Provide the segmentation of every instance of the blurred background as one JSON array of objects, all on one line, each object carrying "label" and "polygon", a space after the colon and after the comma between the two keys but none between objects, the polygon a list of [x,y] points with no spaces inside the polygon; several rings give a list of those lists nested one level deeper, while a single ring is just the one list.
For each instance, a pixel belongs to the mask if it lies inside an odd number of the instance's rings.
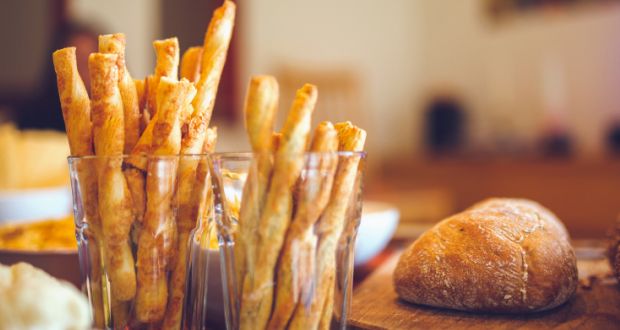
[{"label": "blurred background", "polygon": [[[321,93],[315,120],[350,120],[367,129],[369,135],[366,192],[367,198],[396,204],[402,217],[396,234],[407,238],[420,232],[439,219],[490,196],[530,197],[556,212],[575,237],[603,237],[620,210],[620,120],[620,0],[392,0],[388,1],[358,0],[327,1],[237,0],[238,12],[235,34],[216,104],[214,120],[220,131],[219,151],[248,150],[241,111],[247,82],[251,75],[268,73],[277,77],[281,86],[281,118],[285,113],[295,91],[304,81],[317,84]],[[143,78],[154,69],[153,40],[177,35],[182,49],[200,44],[212,12],[221,1],[89,0],[11,0],[0,3],[0,42],[5,50],[0,53],[0,123],[12,123],[20,129],[63,129],[51,60],[52,50],[74,44],[83,58],[96,49],[96,35],[123,31],[127,37],[127,63],[133,78]],[[0,131],[0,186],[11,187],[9,181],[24,170],[15,151],[16,140],[2,137],[16,130],[3,125],[5,134]],[[79,67],[83,78],[87,77],[86,67]],[[65,162],[61,147],[59,162]],[[44,157],[53,163],[54,155]]]}]

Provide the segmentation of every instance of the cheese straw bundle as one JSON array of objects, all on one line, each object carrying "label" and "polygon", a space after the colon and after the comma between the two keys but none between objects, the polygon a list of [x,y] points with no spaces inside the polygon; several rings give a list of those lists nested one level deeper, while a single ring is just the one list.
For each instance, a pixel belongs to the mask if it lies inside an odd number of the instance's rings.
[{"label": "cheese straw bundle", "polygon": [[214,13],[201,47],[191,47],[183,55],[179,71],[180,49],[176,38],[155,41],[156,66],[153,74],[144,79],[133,79],[127,68],[125,60],[125,37],[122,33],[99,36],[99,52],[91,54],[88,60],[91,83],[90,97],[77,70],[75,47],[68,47],[54,52],[53,57],[59,92],[72,158],[70,162],[76,203],[76,227],[82,235],[88,262],[82,265],[88,280],[87,286],[96,328],[124,328],[132,326],[169,329],[180,329],[182,321],[189,237],[199,218],[208,211],[207,194],[210,187],[205,156],[189,156],[212,152],[217,138],[217,130],[209,126],[220,78],[225,62],[234,24],[235,4],[227,0]]},{"label": "cheese straw bundle", "polygon": [[[331,326],[333,315],[343,313],[342,308],[335,308],[335,300],[341,300],[347,285],[340,280],[351,277],[351,262],[337,256],[340,251],[352,248],[351,239],[355,234],[359,218],[359,182],[366,132],[348,122],[336,124],[322,122],[312,131],[311,118],[318,96],[317,87],[307,84],[298,90],[281,132],[275,134],[273,125],[278,103],[278,83],[271,76],[256,76],[251,79],[245,103],[246,127],[253,153],[243,189],[237,223],[229,219],[237,217],[230,205],[225,182],[230,175],[226,166],[226,155],[214,160],[213,172],[217,189],[216,205],[223,205],[224,215],[219,229],[220,241],[235,240],[231,259],[224,249],[227,276],[234,284],[227,287],[228,293],[233,301],[228,322],[232,328],[247,329],[325,329]],[[232,239],[225,236],[234,228]]]}]

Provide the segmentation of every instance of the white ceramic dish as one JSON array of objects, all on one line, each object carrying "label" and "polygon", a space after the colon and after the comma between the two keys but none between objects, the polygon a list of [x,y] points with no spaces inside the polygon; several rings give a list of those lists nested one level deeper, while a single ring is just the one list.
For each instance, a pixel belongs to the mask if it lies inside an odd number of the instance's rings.
[{"label": "white ceramic dish", "polygon": [[71,211],[72,200],[71,199],[71,192],[69,187],[58,187],[34,189],[14,190],[0,190],[0,224],[8,221],[15,222],[22,222],[45,219],[58,218],[68,215]]},{"label": "white ceramic dish", "polygon": [[395,206],[386,203],[378,202],[364,201],[362,216],[356,241],[355,252],[355,266],[360,265],[365,263],[370,260],[385,248],[394,234],[398,224],[400,215],[398,210]]}]

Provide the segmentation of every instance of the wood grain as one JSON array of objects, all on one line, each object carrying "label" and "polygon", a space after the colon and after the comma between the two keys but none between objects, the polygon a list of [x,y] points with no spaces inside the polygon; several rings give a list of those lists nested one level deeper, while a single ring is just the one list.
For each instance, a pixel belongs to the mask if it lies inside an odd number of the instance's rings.
[{"label": "wood grain", "polygon": [[[577,293],[569,302],[555,309],[545,312],[528,315],[477,314],[433,308],[410,304],[398,299],[392,284],[392,273],[400,254],[395,254],[354,291],[349,326],[354,329],[484,329],[488,328],[497,329],[620,329],[620,288],[614,280],[608,279],[595,281],[589,289],[578,288]],[[580,277],[607,273],[610,269],[604,258],[594,260],[578,260]]]}]

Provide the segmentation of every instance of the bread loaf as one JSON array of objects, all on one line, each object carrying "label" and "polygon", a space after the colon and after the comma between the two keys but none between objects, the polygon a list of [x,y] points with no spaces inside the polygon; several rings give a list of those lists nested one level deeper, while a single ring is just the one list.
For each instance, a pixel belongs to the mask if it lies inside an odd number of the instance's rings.
[{"label": "bread loaf", "polygon": [[617,219],[615,225],[610,234],[610,238],[608,252],[609,261],[614,274],[620,283],[620,218]]},{"label": "bread loaf", "polygon": [[568,233],[560,221],[547,209],[532,201],[521,199],[505,199],[495,198],[481,202],[466,210],[442,221],[426,232],[403,253],[393,275],[396,292],[404,300],[418,304],[468,311],[502,313],[523,313],[547,310],[563,304],[574,294],[578,281],[575,255],[570,245]]}]

